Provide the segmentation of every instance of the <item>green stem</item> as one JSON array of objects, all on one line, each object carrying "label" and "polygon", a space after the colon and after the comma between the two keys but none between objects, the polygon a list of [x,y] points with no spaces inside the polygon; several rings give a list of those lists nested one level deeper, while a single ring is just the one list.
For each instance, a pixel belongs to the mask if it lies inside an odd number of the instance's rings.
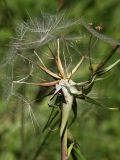
[{"label": "green stem", "polygon": [[61,80],[61,83],[60,81],[62,88],[63,93],[65,100],[65,104],[64,102],[61,110],[61,124],[60,129],[61,145],[61,160],[68,160],[68,156],[67,145],[67,128],[69,116],[72,109],[73,99],[74,99],[73,96],[72,96],[67,88],[68,87],[70,87],[70,85],[68,81],[69,80]]},{"label": "green stem", "polygon": [[61,160],[68,160],[67,146],[67,128],[65,128],[63,135],[61,137]]}]

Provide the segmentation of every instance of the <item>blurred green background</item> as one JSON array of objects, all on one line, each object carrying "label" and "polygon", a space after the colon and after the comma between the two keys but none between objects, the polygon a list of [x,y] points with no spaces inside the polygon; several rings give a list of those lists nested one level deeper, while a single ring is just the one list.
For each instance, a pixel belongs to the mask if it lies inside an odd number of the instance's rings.
[{"label": "blurred green background", "polygon": [[[20,102],[15,98],[12,99],[11,102],[6,104],[2,97],[2,93],[4,92],[4,84],[6,73],[4,68],[0,68],[0,138],[0,160],[36,160],[34,159],[43,160],[56,160],[60,159],[60,155],[59,150],[60,150],[59,141],[59,134],[58,130],[52,133],[51,135],[46,133],[43,134],[41,131],[46,121],[49,114],[49,109],[47,105],[47,99],[37,103],[34,106],[33,110],[38,121],[39,127],[35,125],[35,132],[34,130],[27,110],[22,102]],[[103,26],[103,33],[108,35],[117,40],[120,40],[120,1],[118,0],[57,0],[0,0],[0,58],[1,62],[6,55],[9,50],[9,46],[10,38],[15,35],[15,29],[17,24],[23,20],[27,21],[29,14],[32,18],[36,17],[39,18],[41,12],[55,14],[62,11],[66,10],[66,14],[67,12],[71,18],[78,18],[82,16],[87,18],[91,22]],[[74,136],[79,142],[81,147],[81,151],[87,160],[120,160],[120,109],[120,64],[113,69],[105,81],[101,84],[95,87],[95,91],[96,95],[103,100],[105,104],[111,107],[118,107],[118,110],[111,110],[97,109],[97,107],[93,107],[89,106],[78,110],[78,117],[76,122],[71,129]],[[31,96],[32,97],[36,98],[38,91],[39,93],[39,88],[35,87],[30,90],[30,92],[29,88],[19,89],[26,94],[29,90]],[[50,136],[45,145],[40,146],[45,136],[47,137]],[[115,57],[120,58],[120,50],[118,50]],[[104,47],[99,48],[99,52],[104,51]],[[10,89],[6,87],[6,93]]]}]

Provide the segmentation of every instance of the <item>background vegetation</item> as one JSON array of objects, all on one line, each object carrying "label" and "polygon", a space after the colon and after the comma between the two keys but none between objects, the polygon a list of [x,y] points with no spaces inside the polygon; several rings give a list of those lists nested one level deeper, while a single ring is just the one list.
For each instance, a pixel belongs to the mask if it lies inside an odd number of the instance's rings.
[{"label": "background vegetation", "polygon": [[[42,148],[39,147],[47,133],[42,134],[41,131],[46,121],[49,114],[49,109],[46,103],[47,99],[42,100],[40,96],[39,98],[40,100],[35,103],[33,107],[33,110],[37,119],[39,123],[39,127],[35,125],[35,132],[33,129],[29,115],[24,103],[20,102],[15,98],[12,98],[10,102],[6,104],[6,100],[7,99],[3,98],[3,92],[5,96],[9,90],[9,84],[8,87],[5,82],[6,78],[6,74],[9,74],[9,67],[8,69],[8,73],[6,73],[5,69],[1,67],[0,70],[0,93],[1,91],[0,100],[0,160],[17,160],[22,159],[26,160],[30,159],[36,160],[34,159],[42,160],[46,159],[51,160],[55,160],[59,159],[59,137],[55,135],[59,135],[58,131],[52,132],[52,133],[46,143],[46,145],[42,145]],[[39,18],[41,11],[46,13],[51,13],[55,14],[65,9],[68,13],[71,18],[78,18],[82,16],[87,18],[91,22],[95,23],[95,25],[102,25],[103,27],[102,33],[109,35],[116,40],[120,39],[120,0],[99,0],[101,1],[95,0],[52,0],[48,1],[48,0],[15,0],[0,0],[0,56],[1,62],[9,51],[9,46],[10,38],[15,36],[15,31],[17,24],[23,20],[25,21],[29,18],[29,14],[32,18],[36,17]],[[112,110],[99,109],[98,107],[92,106],[85,104],[85,107],[79,107],[79,111],[77,121],[73,127],[72,125],[72,131],[77,139],[78,139],[81,147],[81,152],[83,153],[87,160],[120,160],[120,129],[119,125],[120,117],[120,110]],[[111,107],[117,107],[120,109],[120,63],[112,70],[109,76],[105,79],[104,84],[99,84],[94,88],[95,96],[101,99],[104,104]],[[24,90],[22,87],[18,89],[24,94],[29,95],[32,99],[36,99],[39,91],[42,95],[45,89],[41,89],[37,87],[33,88],[28,87],[24,88]],[[106,54],[106,49],[103,44],[96,50],[102,57],[102,53]],[[120,50],[118,50],[115,56],[120,58]],[[76,75],[75,79],[79,79],[78,75]],[[20,69],[24,70],[23,65]],[[6,86],[6,91],[4,88],[5,84]],[[38,152],[36,151],[40,148]],[[52,66],[51,64],[48,65]]]}]

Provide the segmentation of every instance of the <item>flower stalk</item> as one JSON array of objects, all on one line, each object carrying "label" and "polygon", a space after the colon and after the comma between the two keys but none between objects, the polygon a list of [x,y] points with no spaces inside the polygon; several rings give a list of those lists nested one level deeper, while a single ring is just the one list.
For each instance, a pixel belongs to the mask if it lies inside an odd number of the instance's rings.
[{"label": "flower stalk", "polygon": [[68,160],[68,156],[67,143],[67,129],[65,128],[63,135],[62,137],[61,135],[61,160]]},{"label": "flower stalk", "polygon": [[73,100],[73,96],[71,95],[66,87],[67,86],[69,86],[68,80],[62,80],[61,79],[60,84],[62,88],[62,90],[65,100],[65,104],[64,102],[62,108],[61,123],[60,131],[61,143],[61,160],[68,160],[68,156],[67,145],[67,136],[68,120],[69,116],[72,109]]}]

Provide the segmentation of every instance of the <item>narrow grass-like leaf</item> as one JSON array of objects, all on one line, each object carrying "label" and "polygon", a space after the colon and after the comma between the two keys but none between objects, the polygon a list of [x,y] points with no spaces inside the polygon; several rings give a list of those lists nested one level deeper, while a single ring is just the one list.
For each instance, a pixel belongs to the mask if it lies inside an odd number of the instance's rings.
[{"label": "narrow grass-like leaf", "polygon": [[74,142],[70,144],[68,148],[68,158],[69,158],[74,145]]},{"label": "narrow grass-like leaf", "polygon": [[76,148],[74,149],[73,149],[72,153],[72,157],[75,157],[72,159],[77,160],[86,160],[83,156],[81,152]]},{"label": "narrow grass-like leaf", "polygon": [[103,59],[101,63],[97,66],[96,71],[99,70],[105,66],[107,62],[108,62],[118,49],[120,46],[118,44],[116,47],[112,49],[110,53]]},{"label": "narrow grass-like leaf", "polygon": [[47,128],[51,126],[51,124],[58,114],[60,112],[58,110],[54,112],[55,108],[53,107],[49,117],[46,124],[45,125],[42,131],[44,132]]},{"label": "narrow grass-like leaf", "polygon": [[72,108],[74,116],[69,125],[68,128],[73,124],[77,117],[77,105],[76,98],[74,96],[73,105],[72,103]]},{"label": "narrow grass-like leaf", "polygon": [[100,76],[109,71],[114,67],[120,62],[120,59],[118,60],[111,65],[107,67],[104,69],[100,70],[95,73],[96,75]]},{"label": "narrow grass-like leaf", "polygon": [[79,145],[76,143],[74,145],[71,153],[74,160],[86,160],[82,153],[81,153]]},{"label": "narrow grass-like leaf", "polygon": [[48,104],[50,108],[51,107],[56,107],[61,108],[62,105],[65,101],[63,95],[61,95],[57,93],[58,94],[54,94],[50,100]]},{"label": "narrow grass-like leaf", "polygon": [[84,99],[85,97],[84,101],[85,99],[85,101],[94,105],[95,105],[103,107],[103,105],[95,100],[85,95]]},{"label": "narrow grass-like leaf", "polygon": [[93,75],[95,76],[91,76],[93,77],[89,79],[91,80],[87,81],[89,82],[85,84],[82,89],[84,95],[85,93],[85,95],[88,94],[92,89],[93,85],[95,81],[96,75]]}]

